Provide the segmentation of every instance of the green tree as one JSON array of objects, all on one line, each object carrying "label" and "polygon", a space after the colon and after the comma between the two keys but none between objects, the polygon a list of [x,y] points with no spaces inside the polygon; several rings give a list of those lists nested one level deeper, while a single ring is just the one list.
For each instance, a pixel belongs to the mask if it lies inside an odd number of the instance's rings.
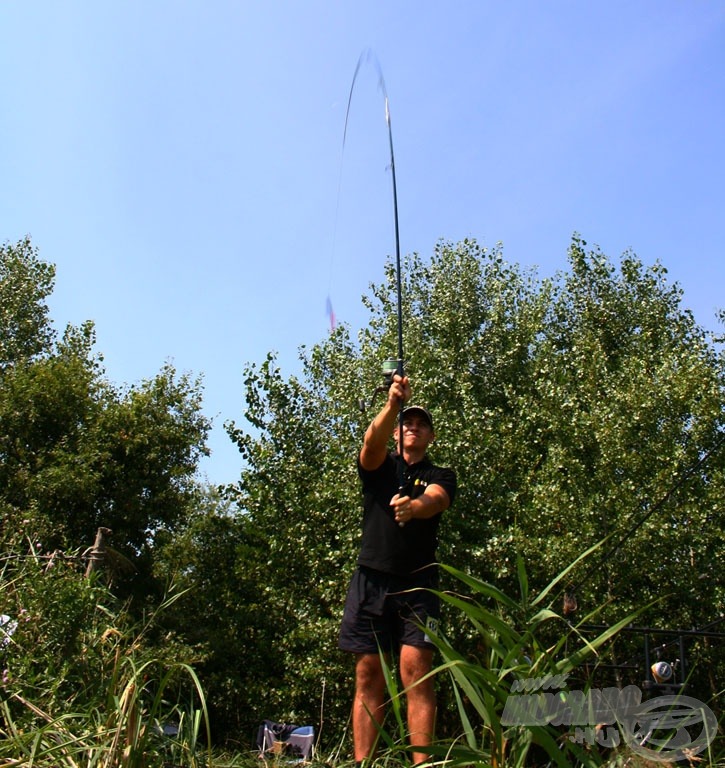
[{"label": "green tree", "polygon": [[[712,577],[723,557],[722,489],[725,458],[722,442],[724,359],[718,345],[681,305],[681,289],[668,283],[662,265],[645,266],[631,253],[624,254],[618,266],[575,236],[569,250],[569,271],[544,279],[505,261],[500,247],[489,251],[472,241],[439,243],[429,261],[414,254],[405,259],[403,274],[406,369],[415,383],[416,401],[428,404],[437,416],[436,462],[456,467],[461,490],[442,527],[441,560],[513,591],[517,556],[524,555],[533,588],[540,589],[592,544],[609,535],[608,558],[582,564],[571,575],[582,611],[609,601],[600,621],[613,622],[662,593],[668,599],[642,618],[643,622],[670,627],[703,626],[723,613],[723,586]],[[301,350],[302,374],[284,378],[272,354],[263,364],[249,366],[245,383],[249,431],[230,423],[229,434],[239,447],[245,468],[238,484],[229,490],[240,509],[240,536],[256,553],[251,560],[262,565],[258,592],[272,596],[269,607],[280,606],[275,647],[286,673],[266,699],[267,717],[316,719],[324,681],[328,720],[341,726],[347,718],[350,696],[349,661],[336,651],[336,635],[348,576],[353,568],[360,522],[360,500],[354,461],[369,414],[360,413],[355,403],[379,382],[382,359],[396,356],[395,271],[388,263],[385,280],[365,299],[371,319],[354,344],[343,326],[311,350]],[[703,700],[715,691],[700,689]]]},{"label": "green tree", "polygon": [[[315,348],[306,360],[308,380],[284,379],[272,354],[260,365],[250,364],[245,381],[249,408],[246,415],[256,430],[252,436],[230,423],[227,427],[240,447],[243,462],[255,467],[224,493],[236,514],[230,514],[218,499],[209,499],[205,510],[189,522],[182,535],[166,541],[160,571],[189,593],[175,604],[171,627],[196,648],[200,675],[208,687],[208,699],[218,738],[251,744],[262,719],[317,724],[322,710],[328,739],[341,731],[349,710],[349,658],[335,651],[342,581],[349,570],[358,530],[357,513],[359,498],[354,462],[358,431],[365,418],[357,409],[357,398],[365,383],[351,347],[347,364],[339,349],[348,344],[346,331],[341,328],[334,348]],[[346,398],[325,407],[325,394],[332,380],[340,382],[349,376]]]},{"label": "green tree", "polygon": [[631,254],[624,255],[618,272],[600,252],[585,253],[583,242],[575,240],[570,250],[571,271],[555,289],[544,332],[532,360],[535,373],[526,389],[517,393],[521,441],[529,447],[531,476],[517,510],[521,536],[517,544],[544,568],[554,568],[580,551],[582,540],[611,536],[610,558],[598,563],[599,573],[583,575],[592,582],[580,584],[586,599],[600,593],[613,597],[612,615],[648,601],[660,593],[677,595],[676,619],[685,627],[707,624],[723,598],[715,589],[704,602],[702,580],[723,553],[717,541],[723,522],[721,496],[725,451],[721,451],[723,420],[723,357],[689,312],[681,308],[681,289],[666,282],[666,270],[658,264],[648,270]]},{"label": "green tree", "polygon": [[173,530],[187,516],[198,498],[198,485],[195,475],[199,458],[208,451],[205,444],[209,423],[201,412],[201,381],[178,373],[167,364],[155,377],[125,389],[119,389],[106,380],[99,356],[94,353],[95,333],[91,321],[79,327],[69,326],[58,341],[51,325],[45,300],[53,288],[54,268],[40,261],[28,241],[0,248],[0,296],[6,298],[0,328],[0,507],[3,537],[15,538],[20,531],[33,545],[47,551],[84,549],[93,543],[97,529],[102,526],[113,531],[113,544],[136,568],[135,582],[140,593],[153,592],[150,576],[154,539],[161,529]]},{"label": "green tree", "polygon": [[20,360],[29,359],[49,349],[55,335],[48,321],[48,310],[45,300],[52,292],[56,270],[52,265],[39,260],[37,250],[32,245],[28,237],[14,245],[0,245],[0,371]]},{"label": "green tree", "polygon": [[248,748],[276,693],[284,695],[285,689],[278,686],[277,681],[286,679],[283,660],[275,650],[282,639],[287,613],[286,596],[266,589],[267,558],[260,557],[268,537],[256,537],[245,519],[231,514],[229,503],[208,489],[194,515],[189,518],[183,530],[171,535],[167,533],[157,539],[156,572],[167,584],[173,584],[180,597],[160,617],[163,628],[179,639],[191,650],[191,657],[206,689],[211,717],[217,738],[229,742],[241,742]]}]

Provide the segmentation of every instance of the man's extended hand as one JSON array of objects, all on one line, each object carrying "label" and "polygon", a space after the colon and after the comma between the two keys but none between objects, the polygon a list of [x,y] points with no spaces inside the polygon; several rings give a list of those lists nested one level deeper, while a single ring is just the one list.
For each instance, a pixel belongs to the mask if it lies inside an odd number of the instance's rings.
[{"label": "man's extended hand", "polygon": [[393,509],[396,523],[403,525],[414,518],[427,519],[447,509],[450,504],[450,499],[447,492],[442,486],[435,484],[429,484],[423,494],[413,499],[406,495],[395,494],[391,500],[390,504]]},{"label": "man's extended hand", "polygon": [[400,524],[403,524],[411,520],[413,516],[412,501],[408,495],[400,496],[400,494],[396,494],[391,501],[391,507],[393,508],[394,512],[395,521]]},{"label": "man's extended hand", "polygon": [[409,380],[407,376],[401,376],[396,373],[393,377],[392,383],[388,391],[388,403],[395,406],[399,406],[401,401],[405,403],[411,398],[411,388]]}]

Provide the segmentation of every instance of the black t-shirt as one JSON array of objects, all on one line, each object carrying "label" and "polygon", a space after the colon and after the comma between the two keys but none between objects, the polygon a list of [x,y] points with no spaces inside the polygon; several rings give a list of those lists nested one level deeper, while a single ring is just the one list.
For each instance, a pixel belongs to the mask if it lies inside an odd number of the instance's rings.
[{"label": "black t-shirt", "polygon": [[413,498],[422,495],[429,484],[437,484],[444,488],[453,504],[456,488],[456,476],[453,470],[436,466],[426,456],[422,461],[409,465],[396,453],[388,453],[383,463],[378,469],[371,471],[365,470],[358,461],[358,472],[362,482],[363,502],[363,529],[361,549],[357,564],[386,573],[405,576],[436,561],[437,535],[441,513],[427,519],[411,519],[401,528],[395,520],[390,501],[399,489],[399,462],[404,461],[405,492]]}]

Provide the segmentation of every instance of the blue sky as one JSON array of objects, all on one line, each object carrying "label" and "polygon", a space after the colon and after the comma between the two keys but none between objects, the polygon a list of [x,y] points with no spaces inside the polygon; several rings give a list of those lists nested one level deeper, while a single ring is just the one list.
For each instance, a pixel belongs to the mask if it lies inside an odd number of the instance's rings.
[{"label": "blue sky", "polygon": [[205,411],[215,423],[203,472],[214,484],[237,480],[242,462],[221,426],[228,418],[243,423],[243,368],[275,351],[285,375],[298,371],[298,348],[318,343],[328,331],[325,300],[330,294],[338,320],[356,330],[368,320],[359,298],[383,278],[383,264],[395,247],[384,104],[373,65],[363,66],[356,82],[344,152],[342,142],[349,88],[360,55],[370,49],[382,69],[390,102],[395,152],[401,251],[429,254],[437,241],[472,237],[488,247],[501,241],[506,259],[550,275],[566,266],[566,250],[574,231],[615,259],[630,248],[646,263],[663,262],[701,325],[714,329],[725,283],[725,5],[720,0],[536,1],[369,2],[178,0],[109,2],[4,0],[0,5],[0,242],[14,242],[29,234],[43,259],[57,264],[56,289],[49,304],[57,328],[93,319],[108,378],[121,386],[153,377],[168,360],[180,371],[204,376]]}]

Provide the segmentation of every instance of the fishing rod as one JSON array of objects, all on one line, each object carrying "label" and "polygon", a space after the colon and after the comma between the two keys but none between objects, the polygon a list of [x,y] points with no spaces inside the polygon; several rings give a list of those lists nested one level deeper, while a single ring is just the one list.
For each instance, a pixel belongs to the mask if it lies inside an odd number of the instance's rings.
[{"label": "fishing rod", "polygon": [[[371,50],[367,49],[361,55],[357,63],[350,89],[347,106],[343,138],[343,152],[345,145],[351,105],[356,81],[363,63],[371,62],[376,68],[378,79],[378,86],[383,95],[388,136],[390,167],[392,182],[392,195],[394,219],[394,229],[397,307],[397,359],[385,361],[383,368],[384,385],[376,388],[369,404],[371,404],[379,392],[387,392],[393,381],[394,374],[404,377],[403,322],[401,265],[398,208],[396,176],[390,106],[389,100],[381,67]],[[401,397],[398,418],[398,442],[402,457],[403,433],[403,418],[404,402]],[[402,494],[405,485],[405,470],[402,460],[399,464],[399,490]],[[367,404],[362,398],[359,403],[362,412]]]}]

